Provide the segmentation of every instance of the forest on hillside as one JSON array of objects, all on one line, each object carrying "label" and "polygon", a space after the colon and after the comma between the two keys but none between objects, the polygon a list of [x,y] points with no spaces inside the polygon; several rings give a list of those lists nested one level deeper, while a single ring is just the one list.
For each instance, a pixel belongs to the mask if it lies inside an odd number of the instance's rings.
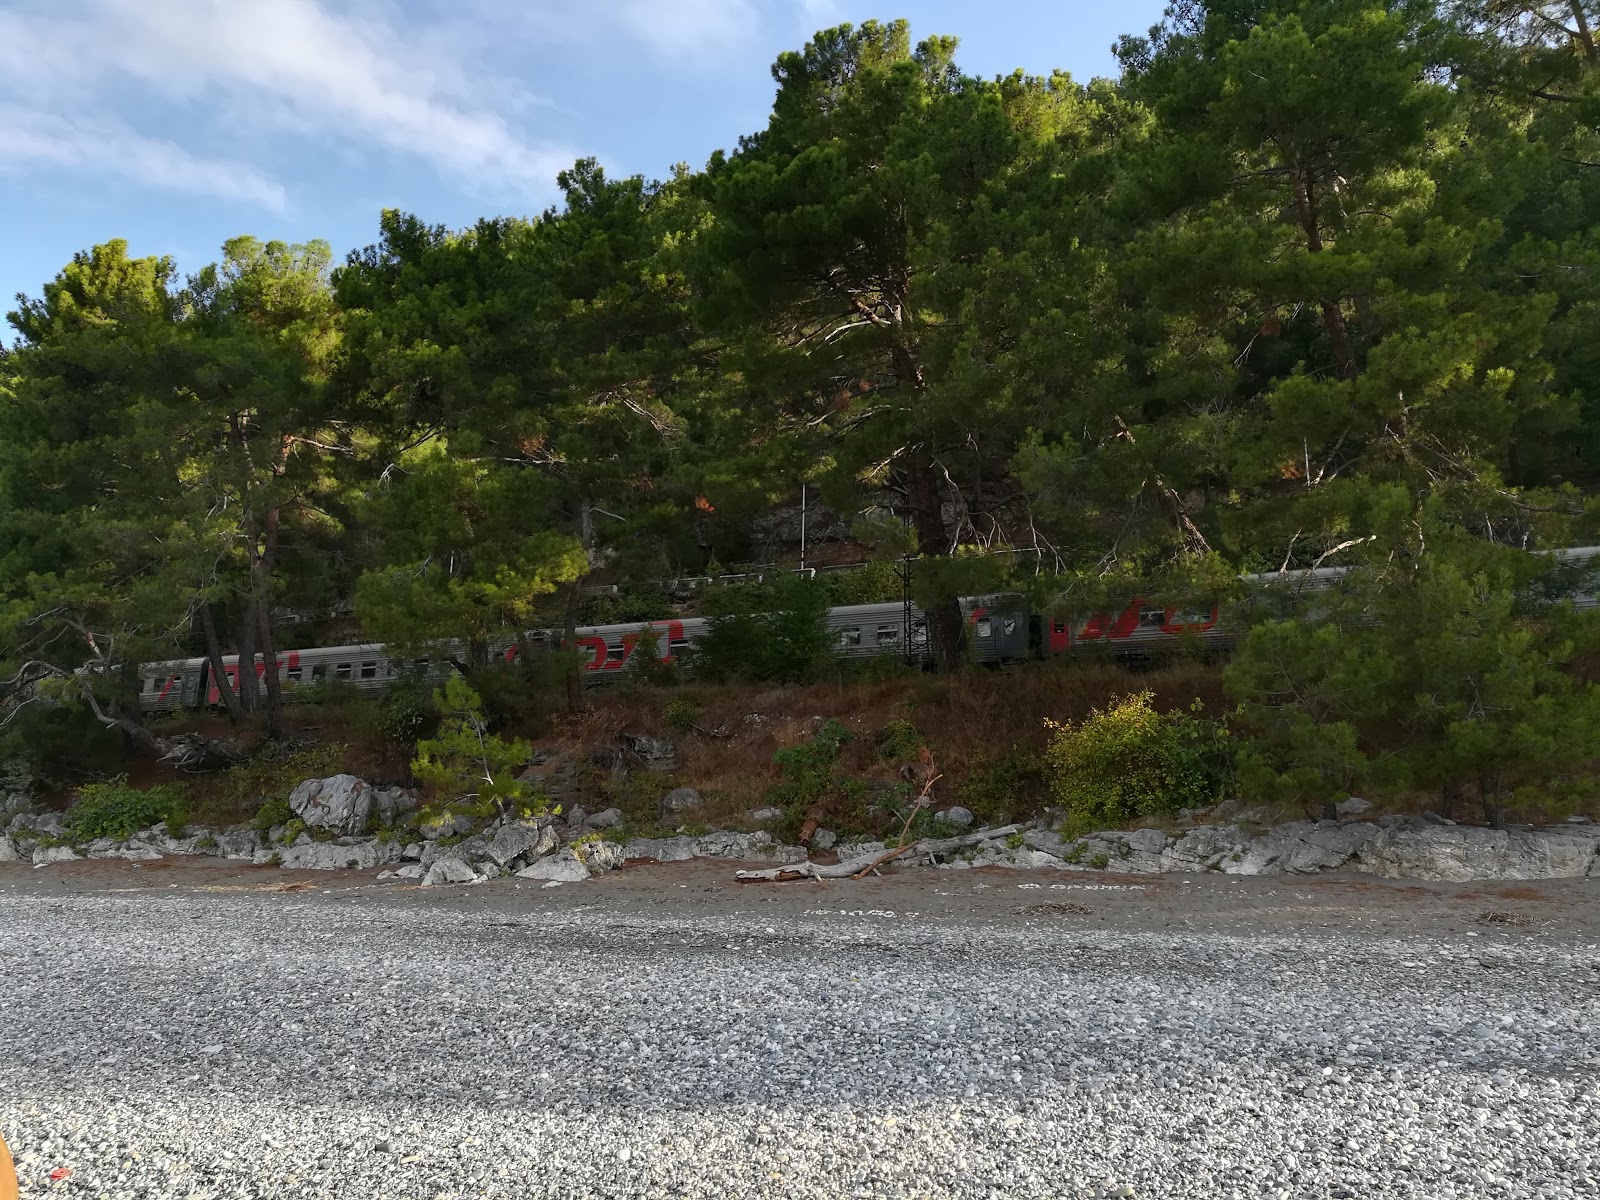
[{"label": "forest on hillside", "polygon": [[[1518,788],[1573,787],[1600,734],[1600,698],[1583,670],[1600,634],[1559,598],[1576,585],[1540,550],[1600,542],[1600,4],[1592,0],[1174,0],[1161,26],[1118,43],[1118,79],[965,75],[954,36],[915,37],[903,22],[828,29],[774,64],[775,98],[767,126],[662,180],[611,178],[591,159],[562,173],[560,207],[456,230],[389,210],[372,245],[335,264],[328,245],[230,240],[216,263],[189,277],[112,239],[81,253],[8,316],[18,340],[0,353],[0,667],[7,703],[0,757],[23,755],[101,725],[141,736],[131,667],[171,657],[276,654],[305,634],[287,615],[352,609],[363,638],[412,648],[582,620],[586,588],[716,572],[760,559],[754,529],[807,490],[866,557],[907,563],[940,669],[963,669],[961,596],[1014,589],[1060,612],[1136,595],[1229,596],[1243,573],[1345,565],[1351,583],[1319,608],[1252,627],[1227,671],[1242,777],[1259,789],[1327,804],[1371,780],[1479,798],[1493,820]],[[234,719],[282,723],[276,674],[224,695]]]}]

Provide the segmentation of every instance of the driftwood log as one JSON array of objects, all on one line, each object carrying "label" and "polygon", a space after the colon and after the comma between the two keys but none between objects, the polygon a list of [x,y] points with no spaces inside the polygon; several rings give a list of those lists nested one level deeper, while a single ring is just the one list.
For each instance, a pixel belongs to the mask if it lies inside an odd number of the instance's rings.
[{"label": "driftwood log", "polygon": [[954,837],[935,839],[922,839],[904,846],[830,865],[822,865],[809,862],[759,870],[739,870],[734,877],[740,882],[785,882],[806,879],[860,878],[889,861],[909,854],[933,856],[1006,837],[1030,827],[1030,823],[1019,823]]}]

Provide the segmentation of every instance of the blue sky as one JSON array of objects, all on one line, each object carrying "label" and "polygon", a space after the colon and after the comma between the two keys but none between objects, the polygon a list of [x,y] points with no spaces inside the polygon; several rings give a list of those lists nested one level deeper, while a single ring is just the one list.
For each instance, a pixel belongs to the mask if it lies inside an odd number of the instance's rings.
[{"label": "blue sky", "polygon": [[700,167],[711,152],[764,125],[774,89],[769,67],[780,50],[799,48],[813,31],[845,21],[907,17],[916,37],[939,32],[960,37],[962,67],[979,75],[1064,68],[1080,79],[1115,73],[1109,47],[1118,33],[1142,31],[1160,17],[1161,0],[1105,4],[1084,0],[902,0],[886,8],[873,0],[192,0],[0,0],[0,313],[19,291],[36,296],[75,251],[120,235],[136,255],[169,254],[186,273],[213,259],[225,238],[244,233],[292,241],[325,238],[338,256],[374,240],[380,209],[393,206],[454,227],[487,215],[536,213],[555,201],[554,174],[581,155],[596,155],[610,173],[662,177],[679,160]]}]

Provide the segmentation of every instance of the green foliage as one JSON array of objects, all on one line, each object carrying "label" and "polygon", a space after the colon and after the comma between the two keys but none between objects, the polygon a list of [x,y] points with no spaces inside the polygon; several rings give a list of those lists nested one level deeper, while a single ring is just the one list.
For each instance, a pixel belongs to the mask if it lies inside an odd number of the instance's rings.
[{"label": "green foliage", "polygon": [[878,757],[886,761],[898,763],[915,761],[926,746],[926,739],[912,722],[902,719],[890,720],[879,732],[875,742],[875,750]]},{"label": "green foliage", "polygon": [[663,660],[661,656],[661,632],[653,627],[646,627],[640,634],[634,650],[630,657],[627,668],[630,683],[650,687],[673,687],[681,681],[681,673],[676,660]]},{"label": "green foliage", "polygon": [[1049,792],[1045,777],[1045,767],[1038,753],[1026,747],[1017,746],[995,757],[978,761],[956,784],[954,795],[957,803],[971,811],[979,825],[1002,824],[1011,814],[1035,811],[1047,801]]},{"label": "green foliage", "polygon": [[542,800],[518,776],[530,757],[530,746],[523,741],[503,739],[490,733],[482,699],[460,675],[452,675],[444,689],[433,696],[441,717],[437,737],[419,742],[411,765],[414,776],[425,785],[446,792],[446,805],[475,800],[481,807],[498,809],[501,815],[528,809],[534,815],[543,810]]},{"label": "green foliage", "polygon": [[412,670],[400,674],[391,680],[382,700],[379,728],[386,740],[398,746],[412,746],[438,716],[433,703],[433,690],[425,674],[420,671]]},{"label": "green foliage", "polygon": [[1356,786],[1372,783],[1450,790],[1474,789],[1490,823],[1502,824],[1506,799],[1517,787],[1540,786],[1583,758],[1600,728],[1600,693],[1563,668],[1579,643],[1594,643],[1596,619],[1550,606],[1505,570],[1477,570],[1445,548],[1403,568],[1375,569],[1349,576],[1339,594],[1322,599],[1319,612],[1296,620],[1270,619],[1252,629],[1225,675],[1247,737],[1240,753],[1240,783],[1250,795],[1299,801],[1326,813]]},{"label": "green foliage", "polygon": [[159,785],[143,790],[129,786],[125,775],[110,781],[84,785],[65,816],[69,840],[79,843],[105,838],[123,840],[136,832],[161,822],[167,822],[169,829],[181,829],[186,817],[181,791],[172,785]]},{"label": "green foliage", "polygon": [[767,802],[786,810],[786,820],[774,833],[779,836],[792,835],[810,806],[839,791],[845,782],[839,773],[839,762],[844,746],[854,737],[841,721],[831,718],[822,724],[809,740],[779,750],[773,754],[773,761],[780,769],[781,781],[767,793]]},{"label": "green foliage", "polygon": [[104,773],[113,771],[122,765],[126,753],[121,735],[95,718],[91,710],[81,704],[47,706],[35,704],[21,710],[0,735],[0,762],[22,764],[30,774],[44,779],[58,781],[72,777],[81,771]]},{"label": "green foliage", "polygon": [[829,604],[827,590],[813,581],[786,576],[763,588],[728,587],[709,592],[704,605],[711,621],[693,651],[692,664],[697,677],[712,681],[739,679],[800,684],[817,679],[833,667],[833,644],[825,621]]},{"label": "green foliage", "polygon": [[1111,825],[1209,804],[1218,797],[1226,767],[1225,731],[1195,713],[1157,713],[1150,692],[1130,694],[1079,724],[1048,722],[1051,734],[1045,757],[1052,792],[1066,810],[1069,828]]},{"label": "green foliage", "polygon": [[701,717],[700,705],[685,697],[673,697],[667,701],[665,708],[665,721],[669,727],[679,732],[689,732],[697,725]]},{"label": "green foliage", "polygon": [[[540,655],[534,661],[509,663],[497,661],[470,671],[466,677],[471,689],[480,696],[486,717],[492,727],[528,730],[536,727],[561,703],[562,687],[559,677],[560,666]],[[435,692],[434,707],[437,712],[438,696]]]},{"label": "green foliage", "polygon": [[308,747],[292,748],[284,744],[267,743],[250,758],[232,767],[220,776],[216,787],[219,806],[232,810],[252,808],[272,802],[269,798],[283,797],[282,802],[286,807],[288,791],[306,779],[324,778],[340,772],[348,747],[342,743],[330,742]]},{"label": "green foliage", "polygon": [[265,801],[258,809],[251,822],[253,828],[264,834],[274,828],[287,825],[295,817],[286,796]]},{"label": "green foliage", "polygon": [[901,601],[905,589],[893,562],[874,559],[853,570],[831,573],[823,578],[833,605],[844,606]]}]

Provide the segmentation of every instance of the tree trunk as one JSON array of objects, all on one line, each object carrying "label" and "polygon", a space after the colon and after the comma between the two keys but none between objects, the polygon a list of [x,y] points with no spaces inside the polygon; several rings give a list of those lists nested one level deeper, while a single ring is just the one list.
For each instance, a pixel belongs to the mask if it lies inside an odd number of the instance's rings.
[{"label": "tree trunk", "polygon": [[1481,775],[1479,781],[1480,797],[1484,818],[1493,829],[1502,830],[1506,828],[1506,818],[1505,807],[1498,786],[1498,781]]},{"label": "tree trunk", "polygon": [[1440,815],[1446,819],[1453,819],[1458,787],[1452,781],[1442,784],[1440,803]]},{"label": "tree trunk", "polygon": [[[1318,302],[1337,365],[1339,377],[1345,381],[1355,380],[1358,371],[1347,328],[1338,300],[1334,298],[1323,298]],[[1295,166],[1290,172],[1293,183],[1296,209],[1305,238],[1308,253],[1316,254],[1322,252],[1324,245],[1321,235],[1314,184],[1308,172]]]},{"label": "tree trunk", "polygon": [[[950,553],[942,513],[942,500],[937,469],[930,457],[918,453],[907,466],[908,503],[912,515],[919,553],[929,557],[945,557]],[[936,669],[944,673],[956,672],[963,665],[964,630],[958,596],[939,599],[927,609],[929,640]]]},{"label": "tree trunk", "polygon": [[266,736],[272,741],[282,740],[285,735],[282,710],[282,691],[278,674],[276,650],[267,606],[263,603],[257,607],[263,664],[264,668],[263,679],[265,690]]},{"label": "tree trunk", "polygon": [[253,566],[255,600],[263,664],[266,701],[267,737],[275,742],[285,737],[282,708],[282,690],[279,678],[275,641],[271,623],[271,587],[281,524],[281,509],[274,504],[267,512],[262,546]]},{"label": "tree trunk", "polygon": [[239,700],[244,713],[254,713],[260,710],[260,691],[255,669],[259,623],[256,611],[256,601],[252,598],[246,602],[245,613],[238,639],[238,656],[237,681]]},{"label": "tree trunk", "polygon": [[[231,723],[238,726],[243,719],[244,713],[233,687],[227,678],[214,618],[209,601],[203,601],[198,605],[197,614],[205,644],[210,676],[218,691]],[[203,695],[198,699],[201,707],[206,703]]]},{"label": "tree trunk", "polygon": [[577,713],[582,707],[582,690],[581,665],[577,656],[576,633],[582,593],[581,581],[575,581],[570,585],[565,612],[562,648],[567,656],[565,676],[567,707],[569,713]]},{"label": "tree trunk", "polygon": [[1582,0],[1568,0],[1568,7],[1575,20],[1576,28],[1576,39],[1581,47],[1584,58],[1591,64],[1595,62],[1597,57],[1596,44],[1585,13]]},{"label": "tree trunk", "polygon": [[83,694],[96,718],[104,724],[118,729],[136,746],[160,758],[166,752],[166,748],[140,720],[134,720],[115,712],[108,713],[101,706],[91,687],[85,686]]}]

